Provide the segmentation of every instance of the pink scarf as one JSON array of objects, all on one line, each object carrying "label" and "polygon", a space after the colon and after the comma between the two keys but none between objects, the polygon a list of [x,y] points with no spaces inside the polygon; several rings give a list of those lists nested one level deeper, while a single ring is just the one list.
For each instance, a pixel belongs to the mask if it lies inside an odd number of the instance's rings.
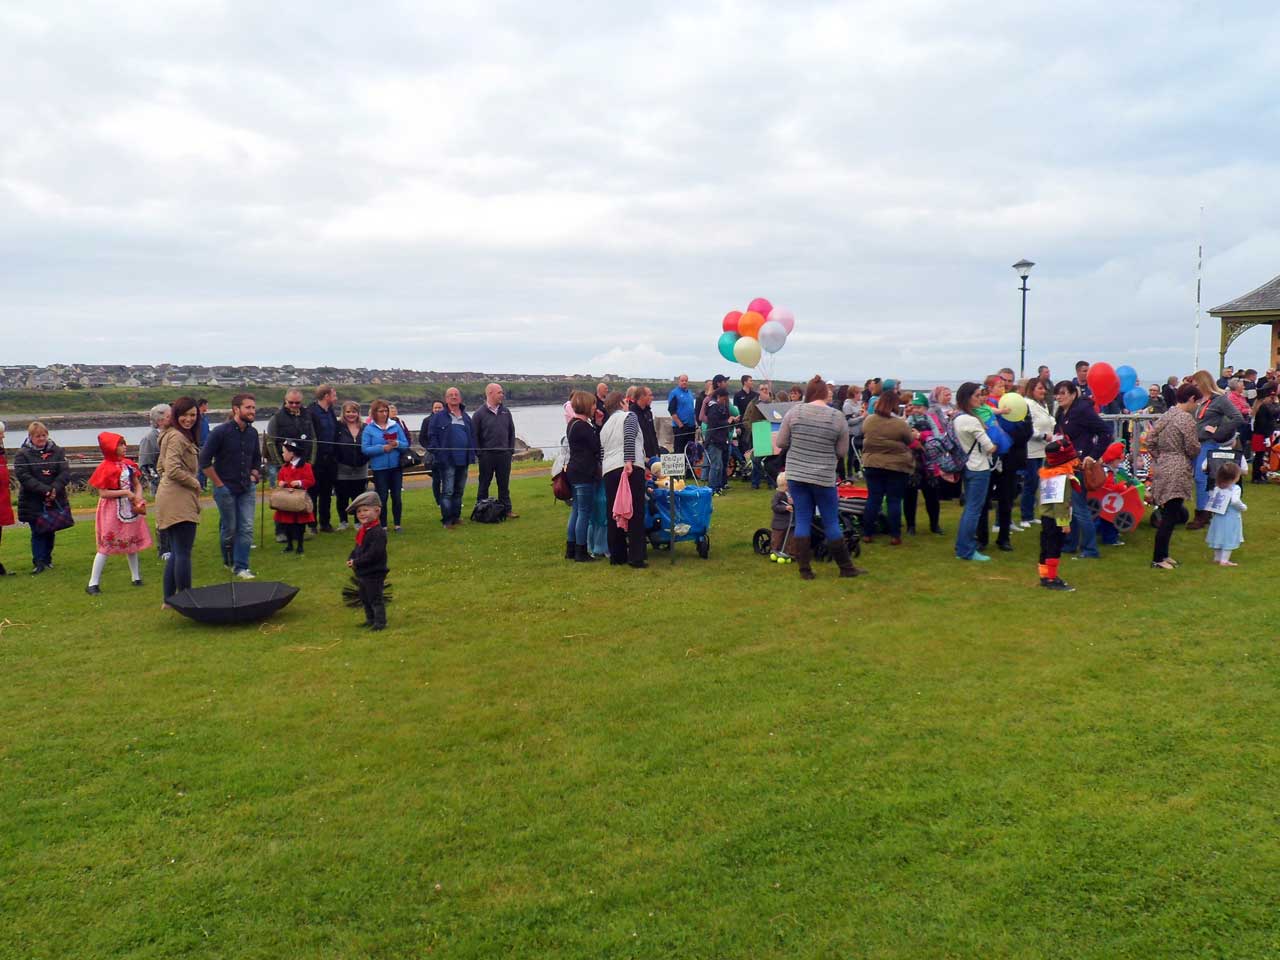
[{"label": "pink scarf", "polygon": [[624,472],[621,477],[616,496],[612,508],[613,519],[620,529],[626,530],[633,515],[633,500],[628,476]]}]

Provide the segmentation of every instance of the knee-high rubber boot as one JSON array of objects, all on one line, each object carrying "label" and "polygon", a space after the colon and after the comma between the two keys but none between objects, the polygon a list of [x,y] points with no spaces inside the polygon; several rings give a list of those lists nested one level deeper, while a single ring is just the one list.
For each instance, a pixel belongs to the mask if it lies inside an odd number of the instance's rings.
[{"label": "knee-high rubber boot", "polygon": [[575,549],[576,545],[574,540],[567,540],[566,543],[565,560],[575,560]]},{"label": "knee-high rubber boot", "polygon": [[839,569],[841,577],[855,577],[866,573],[867,571],[857,567],[853,564],[847,544],[840,538],[833,542],[830,547],[831,554]]},{"label": "knee-high rubber boot", "polygon": [[807,580],[812,580],[815,576],[812,569],[812,554],[810,537],[804,537],[794,536],[792,540],[792,547],[798,562],[798,568],[801,578]]}]

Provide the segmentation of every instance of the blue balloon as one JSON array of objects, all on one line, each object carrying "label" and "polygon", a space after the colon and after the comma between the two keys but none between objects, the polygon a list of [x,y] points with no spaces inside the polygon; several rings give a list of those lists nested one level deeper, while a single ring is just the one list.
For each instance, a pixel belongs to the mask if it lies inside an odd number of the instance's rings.
[{"label": "blue balloon", "polygon": [[1128,365],[1121,365],[1115,369],[1120,385],[1120,392],[1127,395],[1137,385],[1138,375],[1136,370],[1132,367]]},{"label": "blue balloon", "polygon": [[1125,408],[1131,412],[1137,412],[1145,408],[1148,404],[1150,399],[1148,391],[1141,387],[1137,386],[1133,386],[1124,393],[1123,400]]}]

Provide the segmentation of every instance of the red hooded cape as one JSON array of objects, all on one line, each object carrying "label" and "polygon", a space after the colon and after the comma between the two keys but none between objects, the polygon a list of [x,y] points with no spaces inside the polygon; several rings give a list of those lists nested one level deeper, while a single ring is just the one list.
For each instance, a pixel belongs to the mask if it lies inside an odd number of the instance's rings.
[{"label": "red hooded cape", "polygon": [[108,432],[103,432],[98,435],[98,443],[104,459],[89,479],[89,485],[100,491],[118,489],[123,468],[128,465],[136,474],[139,468],[134,461],[119,457],[118,448],[124,440],[123,436]]}]

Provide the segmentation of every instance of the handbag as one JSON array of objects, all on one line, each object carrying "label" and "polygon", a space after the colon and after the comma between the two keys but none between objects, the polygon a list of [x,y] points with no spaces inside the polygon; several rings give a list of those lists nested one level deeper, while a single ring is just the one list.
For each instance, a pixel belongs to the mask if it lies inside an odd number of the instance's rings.
[{"label": "handbag", "polygon": [[304,488],[278,488],[273,489],[268,499],[268,505],[274,510],[289,513],[311,513],[313,509],[313,501]]},{"label": "handbag", "polygon": [[34,520],[31,525],[35,531],[41,534],[48,534],[69,528],[74,525],[74,520],[70,506],[55,503],[51,505],[46,504],[42,511]]},{"label": "handbag", "polygon": [[566,502],[571,502],[573,498],[572,487],[567,478],[567,472],[561,471],[552,478],[552,491],[555,499]]}]

